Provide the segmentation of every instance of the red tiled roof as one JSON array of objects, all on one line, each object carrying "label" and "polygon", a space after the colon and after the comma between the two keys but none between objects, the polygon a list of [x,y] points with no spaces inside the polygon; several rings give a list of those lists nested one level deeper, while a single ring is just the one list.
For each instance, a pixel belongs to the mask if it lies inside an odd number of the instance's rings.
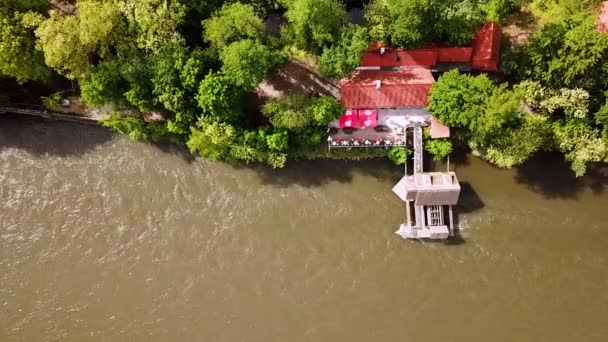
[{"label": "red tiled roof", "polygon": [[472,65],[472,69],[483,71],[497,71],[500,54],[501,34],[500,26],[494,22],[486,22],[475,35],[473,42]]},{"label": "red tiled roof", "polygon": [[438,62],[457,63],[467,63],[471,61],[472,53],[473,49],[470,47],[439,47]]},{"label": "red tiled roof", "polygon": [[[426,106],[429,92],[434,79],[429,69],[422,68],[394,71],[356,71],[350,78],[342,80],[340,92],[342,105],[347,108],[380,108],[403,107],[417,107]],[[376,88],[375,80],[381,80],[380,90]]]},{"label": "red tiled roof", "polygon": [[604,1],[601,6],[600,11],[599,18],[597,26],[598,31],[603,32],[608,32],[608,1]]},{"label": "red tiled roof", "polygon": [[434,48],[423,48],[408,50],[386,48],[385,54],[380,54],[380,50],[375,50],[364,52],[361,65],[366,67],[373,66],[388,67],[411,66],[417,66],[428,67],[437,64],[438,51]]}]

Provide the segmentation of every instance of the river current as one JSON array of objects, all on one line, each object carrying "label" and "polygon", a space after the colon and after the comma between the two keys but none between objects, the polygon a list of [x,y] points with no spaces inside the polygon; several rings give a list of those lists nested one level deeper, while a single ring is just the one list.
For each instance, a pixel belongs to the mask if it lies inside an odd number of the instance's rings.
[{"label": "river current", "polygon": [[192,157],[178,147],[135,142],[100,127],[8,117],[0,117],[0,341],[468,341],[554,341],[608,341],[608,176],[600,169],[593,169],[590,175],[576,181],[562,161],[554,156],[536,159],[514,170],[499,170],[472,156],[457,159],[455,169],[463,186],[458,213],[460,237],[448,243],[406,241],[394,233],[404,220],[404,206],[390,190],[402,175],[402,169],[383,161],[348,162],[322,161],[290,163],[286,169],[274,171],[263,167],[233,166]]}]

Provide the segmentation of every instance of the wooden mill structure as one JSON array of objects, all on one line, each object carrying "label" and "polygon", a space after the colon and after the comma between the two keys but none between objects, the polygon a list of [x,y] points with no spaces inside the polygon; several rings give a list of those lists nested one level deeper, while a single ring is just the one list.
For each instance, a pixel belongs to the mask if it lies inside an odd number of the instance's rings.
[{"label": "wooden mill structure", "polygon": [[446,239],[454,234],[453,206],[457,204],[461,188],[455,173],[450,171],[442,172],[423,172],[423,156],[422,125],[415,125],[413,129],[414,166],[412,174],[408,174],[406,165],[404,177],[393,187],[393,192],[405,202],[406,208],[406,222],[400,226],[396,233],[407,239]]}]

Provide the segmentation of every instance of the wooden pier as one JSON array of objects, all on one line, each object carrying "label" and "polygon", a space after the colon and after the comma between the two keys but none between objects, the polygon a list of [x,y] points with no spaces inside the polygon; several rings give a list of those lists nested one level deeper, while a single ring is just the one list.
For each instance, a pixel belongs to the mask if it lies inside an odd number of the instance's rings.
[{"label": "wooden pier", "polygon": [[[407,239],[433,239],[442,240],[454,235],[453,216],[453,207],[457,202],[460,191],[460,186],[454,172],[423,172],[423,142],[422,125],[415,125],[413,129],[413,138],[412,144],[414,149],[413,162],[413,171],[411,176],[405,166],[405,176],[393,187],[393,192],[405,202],[406,210],[406,222],[400,226],[396,233]],[[414,216],[412,221],[412,208]]]}]

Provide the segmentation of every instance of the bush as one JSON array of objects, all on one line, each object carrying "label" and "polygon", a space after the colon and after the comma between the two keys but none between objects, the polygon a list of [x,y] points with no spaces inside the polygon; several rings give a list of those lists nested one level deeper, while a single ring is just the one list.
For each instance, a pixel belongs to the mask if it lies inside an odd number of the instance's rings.
[{"label": "bush", "polygon": [[445,139],[430,139],[425,142],[425,147],[426,151],[430,153],[433,157],[433,160],[437,161],[442,159],[448,156],[452,151],[452,144],[449,140]]},{"label": "bush", "polygon": [[410,150],[407,148],[402,146],[399,146],[395,147],[391,147],[389,150],[387,154],[388,158],[396,164],[399,165],[405,164],[407,160],[408,155],[410,154]]}]

